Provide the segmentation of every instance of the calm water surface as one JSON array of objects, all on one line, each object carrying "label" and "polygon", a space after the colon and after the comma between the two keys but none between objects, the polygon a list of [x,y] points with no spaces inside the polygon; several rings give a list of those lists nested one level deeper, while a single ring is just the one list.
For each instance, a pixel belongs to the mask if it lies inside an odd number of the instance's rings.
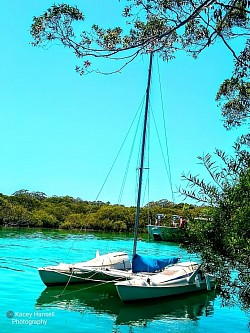
[{"label": "calm water surface", "polygon": [[[70,286],[65,291],[63,287],[56,287],[46,288],[41,281],[36,268],[42,266],[64,262],[73,262],[82,261],[93,258],[97,249],[102,253],[120,250],[130,253],[132,248],[132,237],[115,234],[85,233],[81,234],[47,230],[17,229],[9,229],[1,228],[0,233],[0,248],[1,252],[0,261],[1,280],[0,291],[1,300],[0,323],[0,332],[6,333],[13,332],[62,332],[67,333],[90,332],[136,333],[147,332],[209,333],[218,332],[232,333],[249,332],[247,326],[249,318],[238,308],[229,309],[220,307],[220,299],[212,292],[172,298],[167,300],[155,301],[126,305],[121,302],[112,285],[99,286],[87,285]],[[174,244],[151,242],[144,238],[138,244],[138,252],[142,254],[169,255],[178,255],[184,260],[197,260]]]}]

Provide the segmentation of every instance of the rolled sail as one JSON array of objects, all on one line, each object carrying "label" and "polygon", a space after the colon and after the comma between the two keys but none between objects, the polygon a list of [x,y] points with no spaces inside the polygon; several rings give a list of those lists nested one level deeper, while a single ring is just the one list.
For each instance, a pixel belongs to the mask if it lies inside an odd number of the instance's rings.
[{"label": "rolled sail", "polygon": [[137,254],[135,254],[132,260],[132,269],[133,273],[146,272],[152,273],[160,270],[164,268],[169,265],[174,264],[178,262],[179,258],[175,257],[167,258],[154,258],[146,256],[142,256]]}]

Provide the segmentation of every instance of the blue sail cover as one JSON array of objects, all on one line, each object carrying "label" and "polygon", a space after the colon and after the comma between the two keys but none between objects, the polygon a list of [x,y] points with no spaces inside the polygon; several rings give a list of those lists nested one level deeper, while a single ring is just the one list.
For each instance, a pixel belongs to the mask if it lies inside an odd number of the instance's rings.
[{"label": "blue sail cover", "polygon": [[142,256],[137,254],[135,254],[132,260],[132,271],[133,273],[146,272],[154,272],[164,268],[165,267],[169,265],[174,264],[178,262],[179,258],[175,257],[169,258],[154,258],[146,256]]}]

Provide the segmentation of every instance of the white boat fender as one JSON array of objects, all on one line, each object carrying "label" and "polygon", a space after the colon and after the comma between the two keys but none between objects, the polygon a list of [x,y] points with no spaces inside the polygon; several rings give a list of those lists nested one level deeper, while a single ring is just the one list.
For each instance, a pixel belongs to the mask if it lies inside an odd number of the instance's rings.
[{"label": "white boat fender", "polygon": [[209,276],[207,275],[205,275],[206,284],[208,292],[210,289],[211,291],[211,286]]},{"label": "white boat fender", "polygon": [[197,274],[195,277],[195,281],[197,289],[198,288],[200,288],[200,274]]},{"label": "white boat fender", "polygon": [[191,275],[186,278],[188,283],[191,284],[196,283],[196,287],[197,285],[196,280],[197,276],[199,276],[199,280],[198,284],[201,280],[201,271],[200,269],[196,269]]}]

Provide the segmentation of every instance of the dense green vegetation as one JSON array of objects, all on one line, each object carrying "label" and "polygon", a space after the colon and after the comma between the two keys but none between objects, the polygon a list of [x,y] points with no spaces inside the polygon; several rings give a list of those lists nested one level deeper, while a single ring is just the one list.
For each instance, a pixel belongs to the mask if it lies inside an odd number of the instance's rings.
[{"label": "dense green vegetation", "polygon": [[210,271],[218,277],[218,286],[220,287],[223,300],[233,305],[239,301],[242,307],[247,310],[250,304],[250,241],[250,155],[248,150],[243,149],[243,146],[250,147],[248,134],[235,145],[235,156],[229,156],[222,151],[216,150],[215,156],[221,159],[216,163],[209,154],[200,158],[203,164],[211,175],[212,181],[208,184],[194,176],[188,175],[183,175],[188,183],[188,187],[182,190],[183,194],[189,197],[195,198],[197,201],[210,203],[210,208],[207,212],[210,216],[209,220],[202,221],[190,222],[188,231],[189,249],[192,252],[200,253],[204,263]]},{"label": "dense green vegetation", "polygon": [[[30,192],[26,190],[20,190],[9,196],[0,194],[0,221],[1,225],[18,226],[70,229],[98,230],[107,231],[125,231],[129,232],[133,231],[135,216],[135,207],[126,207],[122,205],[113,205],[99,201],[97,202],[91,202],[69,196],[59,197],[58,196],[48,197],[43,192]],[[150,219],[154,219],[154,215],[158,213],[162,213],[166,214],[166,220],[170,222],[172,215],[179,214],[191,218],[201,214],[204,209],[193,205],[182,204],[184,203],[174,204],[166,200],[162,200],[157,202],[151,202],[141,210],[140,225],[140,231],[145,232],[145,228]]]},{"label": "dense green vegetation", "polygon": [[[103,22],[96,22],[91,26],[87,25],[90,20],[85,21],[84,8],[84,1],[81,9],[66,3],[52,6],[39,16],[33,18],[33,23],[31,27],[32,45],[37,46],[44,46],[60,44],[72,51],[76,56],[79,65],[76,66],[76,71],[81,75],[92,72],[103,73],[118,73],[137,58],[144,54],[155,52],[166,62],[178,56],[178,52],[182,50],[196,58],[205,50],[218,42],[228,50],[228,54],[234,59],[235,68],[231,77],[226,79],[221,85],[215,99],[220,103],[222,114],[225,120],[225,127],[228,128],[245,123],[249,117],[250,98],[249,79],[249,25],[250,5],[249,1],[241,0],[124,0],[121,16],[117,16],[117,24],[113,27],[102,27]],[[105,67],[108,62],[110,67]],[[216,58],[210,60],[216,62]]]}]

